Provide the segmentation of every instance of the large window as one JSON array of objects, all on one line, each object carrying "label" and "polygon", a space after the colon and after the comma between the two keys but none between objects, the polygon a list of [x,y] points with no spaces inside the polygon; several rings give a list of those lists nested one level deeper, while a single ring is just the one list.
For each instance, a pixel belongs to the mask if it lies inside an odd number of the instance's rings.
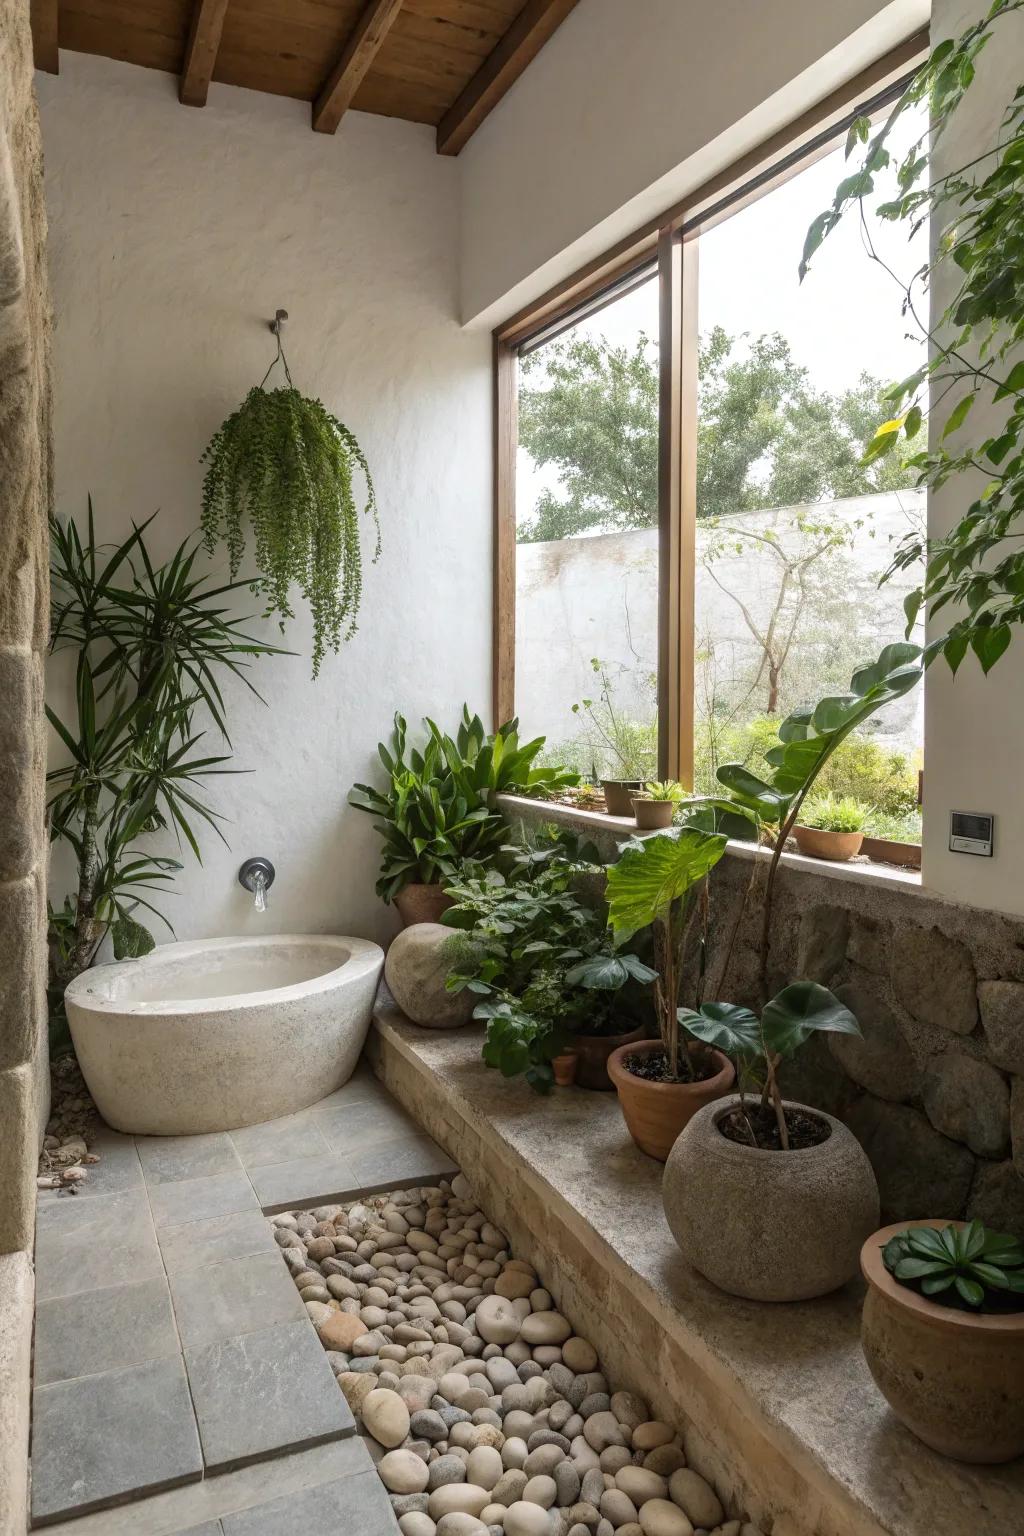
[{"label": "large window", "polygon": [[[879,587],[898,540],[924,520],[923,495],[895,455],[862,465],[864,449],[888,411],[881,392],[922,360],[887,266],[910,271],[918,254],[870,213],[847,221],[818,254],[803,285],[797,275],[804,234],[842,177],[844,135],[862,103],[851,96],[846,111],[800,130],[799,144],[774,144],[747,179],[722,177],[608,265],[608,288],[592,273],[560,308],[557,300],[498,335],[499,448],[496,708],[520,716],[525,731],[547,736],[550,754],[592,778],[677,776],[700,791],[712,790],[720,762],[742,760],[757,771],[784,715],[848,684],[852,669],[904,634],[903,596],[919,582],[913,570]],[[915,693],[836,755],[824,788],[869,805],[876,836],[918,841],[917,781],[922,739],[921,702]],[[869,104],[881,112],[897,88],[886,82]]]}]

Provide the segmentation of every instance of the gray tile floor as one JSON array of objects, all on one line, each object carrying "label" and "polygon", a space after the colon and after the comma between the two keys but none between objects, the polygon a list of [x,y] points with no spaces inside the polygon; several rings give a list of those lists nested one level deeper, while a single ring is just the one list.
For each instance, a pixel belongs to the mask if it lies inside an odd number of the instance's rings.
[{"label": "gray tile floor", "polygon": [[[339,1449],[355,1425],[271,1235],[265,1212],[430,1181],[455,1166],[362,1068],[347,1085],[302,1114],[234,1132],[190,1137],[135,1138],[106,1131],[94,1145],[101,1159],[75,1194],[43,1193],[37,1216],[37,1301],[32,1475],[34,1526],[71,1518],[78,1536],[120,1536],[120,1532],[165,1530],[201,1536],[288,1536],[307,1525],[349,1536],[381,1536],[398,1531],[390,1506],[362,1445],[342,1463],[318,1462],[332,1472],[303,1487],[282,1489],[284,1464],[303,1448]],[[242,1504],[204,1505],[186,1485],[219,1473],[202,1486],[226,1485],[251,1463],[266,1470],[261,1499],[251,1497],[252,1474]],[[128,1511],[87,1512],[140,1498],[137,1526],[126,1522]],[[171,1525],[151,1524],[163,1511]]]}]

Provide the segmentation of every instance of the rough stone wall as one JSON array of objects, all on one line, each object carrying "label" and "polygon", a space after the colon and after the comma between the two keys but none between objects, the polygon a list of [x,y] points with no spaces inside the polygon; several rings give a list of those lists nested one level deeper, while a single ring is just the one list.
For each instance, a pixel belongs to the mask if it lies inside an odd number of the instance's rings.
[{"label": "rough stone wall", "polygon": [[46,224],[43,198],[41,142],[34,93],[28,0],[0,0],[0,489],[0,1254],[32,1247],[38,1130],[48,1111],[45,992],[45,877],[43,663],[48,621],[47,524],[51,476],[49,354],[50,318],[45,265]]}]

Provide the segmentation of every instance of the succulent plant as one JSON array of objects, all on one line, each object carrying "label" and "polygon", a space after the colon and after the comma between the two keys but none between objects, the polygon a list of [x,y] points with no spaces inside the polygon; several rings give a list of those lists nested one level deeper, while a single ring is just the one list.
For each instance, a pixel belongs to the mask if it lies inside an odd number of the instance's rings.
[{"label": "succulent plant", "polygon": [[977,1219],[962,1227],[952,1223],[941,1228],[912,1227],[888,1240],[883,1249],[883,1263],[899,1282],[945,1304],[973,1310],[1024,1310],[1024,1245],[1013,1236],[988,1230]]}]

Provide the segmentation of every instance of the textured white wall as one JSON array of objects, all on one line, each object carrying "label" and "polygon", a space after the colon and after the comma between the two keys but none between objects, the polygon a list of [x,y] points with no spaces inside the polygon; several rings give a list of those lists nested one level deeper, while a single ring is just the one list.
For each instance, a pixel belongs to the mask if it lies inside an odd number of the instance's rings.
[{"label": "textured white wall", "polygon": [[[59,77],[36,76],[42,108],[55,330],[57,509],[82,516],[91,491],[102,533],[113,540],[160,507],[152,541],[165,553],[197,525],[202,473],[197,459],[213,431],[261,376],[273,352],[264,321],[281,305],[292,314],[286,338],[295,385],[322,400],[356,431],[375,473],[385,543],[381,563],[366,568],[360,631],[313,685],[309,676],[309,627],[297,621],[285,638],[303,655],[260,661],[256,680],[270,707],[264,708],[239,686],[227,690],[236,764],[254,773],[216,782],[215,801],[227,816],[228,850],[206,834],[201,870],[189,854],[168,909],[179,937],[295,929],[381,936],[393,923],[373,893],[378,843],[368,818],[345,805],[350,783],[370,774],[393,710],[454,720],[463,698],[487,711],[490,667],[490,345],[486,337],[461,331],[457,317],[459,165],[436,156],[430,129],[355,113],[335,138],[312,134],[305,105],[218,86],[201,112],[179,106],[172,77],[65,52]],[[234,876],[243,857],[265,852],[279,869],[267,917],[257,918]],[[276,627],[256,621],[255,628],[273,638]]]},{"label": "textured white wall", "polygon": [[681,198],[928,22],[928,0],[600,0],[583,0],[463,151],[462,314],[467,323],[494,324]]}]

